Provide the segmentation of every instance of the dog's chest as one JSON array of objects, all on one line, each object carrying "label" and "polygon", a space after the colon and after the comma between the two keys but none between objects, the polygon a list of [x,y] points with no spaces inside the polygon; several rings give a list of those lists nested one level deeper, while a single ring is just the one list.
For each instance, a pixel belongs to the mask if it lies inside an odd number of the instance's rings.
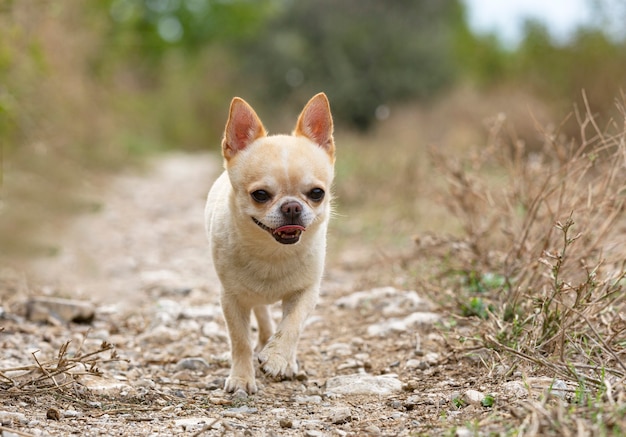
[{"label": "dog's chest", "polygon": [[295,253],[287,257],[273,257],[253,256],[249,253],[240,252],[231,261],[230,270],[221,276],[223,281],[231,282],[230,285],[241,290],[245,290],[252,296],[256,296],[260,303],[266,304],[280,300],[291,294],[299,292],[316,285],[319,280],[323,263],[323,254],[311,254],[314,256],[306,256],[302,253]]}]

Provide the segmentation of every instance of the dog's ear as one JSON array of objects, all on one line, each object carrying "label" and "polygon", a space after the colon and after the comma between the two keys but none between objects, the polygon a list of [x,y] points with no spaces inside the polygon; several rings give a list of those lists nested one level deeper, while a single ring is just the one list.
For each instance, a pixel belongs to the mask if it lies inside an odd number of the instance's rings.
[{"label": "dog's ear", "polygon": [[334,160],[335,147],[333,136],[333,123],[328,99],[324,93],[319,93],[310,99],[302,111],[298,119],[294,133],[298,136],[303,136],[308,138],[326,150],[330,157]]},{"label": "dog's ear", "polygon": [[230,114],[226,126],[222,143],[222,154],[227,161],[231,159],[234,155],[245,148],[255,140],[267,134],[265,129],[260,119],[250,105],[240,98],[236,97],[232,100],[230,107]]}]

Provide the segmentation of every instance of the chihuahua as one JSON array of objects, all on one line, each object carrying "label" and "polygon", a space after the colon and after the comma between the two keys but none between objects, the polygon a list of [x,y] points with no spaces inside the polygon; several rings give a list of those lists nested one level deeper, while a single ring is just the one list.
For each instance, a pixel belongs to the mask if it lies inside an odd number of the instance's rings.
[{"label": "chihuahua", "polygon": [[[221,305],[229,333],[232,364],[224,389],[228,392],[244,391],[251,394],[257,391],[250,324],[251,312],[255,314],[258,326],[257,356],[262,370],[272,377],[290,378],[297,372],[296,347],[306,318],[316,305],[324,267],[327,226],[331,210],[331,189],[334,173],[335,149],[333,134],[333,123],[328,100],[323,92],[310,99],[300,114],[292,135],[268,135],[256,112],[241,98],[233,98],[222,142],[222,152],[225,170],[212,186],[207,199],[205,218],[215,268],[221,283]],[[282,300],[282,319],[275,331],[268,305]]]}]

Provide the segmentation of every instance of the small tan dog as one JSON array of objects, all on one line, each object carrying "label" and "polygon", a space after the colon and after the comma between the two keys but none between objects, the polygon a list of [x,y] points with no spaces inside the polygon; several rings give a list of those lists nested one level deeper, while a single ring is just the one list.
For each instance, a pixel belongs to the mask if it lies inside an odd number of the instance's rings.
[{"label": "small tan dog", "polygon": [[[253,310],[258,323],[258,357],[262,370],[272,376],[291,377],[297,372],[296,347],[306,318],[316,305],[324,266],[327,224],[330,216],[330,191],[334,173],[335,150],[332,119],[326,94],[319,93],[309,101],[300,115],[292,135],[268,135],[255,111],[241,98],[233,98],[222,144],[222,151],[226,170],[213,185],[208,196],[205,214],[206,226],[216,270],[221,282],[221,303],[230,336],[232,364],[224,389],[229,392],[243,390],[249,393],[257,392],[250,325],[250,315]],[[275,332],[268,305],[282,299],[283,317]]]}]

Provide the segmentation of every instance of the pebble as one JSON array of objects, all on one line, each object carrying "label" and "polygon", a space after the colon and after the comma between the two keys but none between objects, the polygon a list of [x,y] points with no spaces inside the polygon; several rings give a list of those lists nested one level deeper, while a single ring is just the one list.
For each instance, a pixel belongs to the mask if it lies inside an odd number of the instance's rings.
[{"label": "pebble", "polygon": [[471,430],[468,428],[464,427],[461,427],[457,428],[455,433],[455,437],[471,437],[475,435],[475,433]]},{"label": "pebble", "polygon": [[306,396],[295,396],[295,402],[299,404],[318,404],[322,402],[322,397],[318,395],[312,395],[308,396],[304,395]]},{"label": "pebble", "polygon": [[397,333],[401,333],[420,325],[431,325],[439,321],[441,317],[439,314],[431,312],[415,312],[403,318],[392,318],[379,323],[370,325],[367,329],[367,333],[371,336],[384,336],[394,332]]},{"label": "pebble", "polygon": [[522,381],[508,381],[501,385],[501,389],[505,396],[513,397],[518,399],[522,399],[528,397],[528,389],[526,388],[526,384]]},{"label": "pebble", "polygon": [[228,338],[225,331],[225,328],[221,327],[216,321],[210,321],[203,324],[201,328],[201,332],[204,337],[215,339],[222,341],[226,341]]},{"label": "pebble", "polygon": [[375,376],[367,374],[354,374],[350,375],[343,375],[330,378],[326,383],[326,395],[388,395],[402,391],[402,384],[396,375],[385,375]]},{"label": "pebble", "polygon": [[126,394],[133,388],[124,382],[104,376],[105,377],[88,374],[78,376],[78,380],[82,386],[86,388],[92,393],[104,396],[118,396]]},{"label": "pebble", "polygon": [[470,389],[466,391],[465,391],[463,395],[462,400],[468,404],[472,405],[476,405],[481,403],[485,396],[482,392],[477,391],[477,390]]},{"label": "pebble", "polygon": [[205,359],[198,357],[190,357],[188,358],[184,358],[179,361],[178,362],[175,367],[175,371],[188,370],[195,371],[205,373],[209,370],[210,366]]},{"label": "pebble", "polygon": [[196,319],[200,318],[211,319],[217,319],[221,318],[221,310],[219,305],[204,305],[206,306],[184,307],[181,312],[181,316],[185,318]]},{"label": "pebble", "polygon": [[141,335],[139,339],[141,342],[145,342],[157,345],[168,345],[175,342],[179,340],[182,335],[182,333],[177,329],[170,328],[164,325],[160,325]]},{"label": "pebble", "polygon": [[330,416],[329,415],[329,420],[334,424],[343,424],[352,421],[351,411],[349,407],[337,407],[333,409],[333,410]]},{"label": "pebble", "polygon": [[417,395],[413,395],[411,396],[410,396],[405,400],[403,405],[406,410],[412,410],[416,408],[419,405],[423,403],[421,396]]},{"label": "pebble", "polygon": [[381,302],[386,316],[395,315],[398,311],[394,308],[405,308],[399,312],[405,314],[409,311],[413,311],[418,308],[430,309],[432,305],[426,299],[422,298],[414,291],[400,290],[394,287],[383,287],[362,291],[355,292],[336,300],[335,305],[341,308],[354,309],[366,306],[375,306],[374,304]]},{"label": "pebble", "polygon": [[28,420],[24,414],[15,412],[4,411],[0,411],[0,424],[6,426],[11,426],[15,423],[24,424],[28,423]]},{"label": "pebble", "polygon": [[50,420],[60,421],[61,417],[61,413],[58,409],[54,407],[50,407],[47,411],[46,414],[46,418]]},{"label": "pebble", "polygon": [[51,322],[55,320],[65,323],[71,322],[88,324],[92,322],[95,316],[95,305],[89,302],[70,299],[38,297],[29,300],[26,305],[26,315],[28,320],[36,322]]},{"label": "pebble", "polygon": [[423,370],[427,368],[428,367],[427,363],[421,360],[413,359],[409,359],[405,364],[405,368],[408,369],[416,369]]},{"label": "pebble", "polygon": [[227,410],[226,411],[233,414],[253,414],[258,412],[258,408],[250,407],[245,405],[239,407],[231,408]]},{"label": "pebble", "polygon": [[279,424],[280,427],[283,428],[293,428],[293,421],[290,419],[286,419],[286,418],[284,419],[280,419]]},{"label": "pebble", "polygon": [[382,435],[380,428],[374,425],[370,425],[362,429],[364,433],[364,434],[368,436],[372,436],[374,437]]},{"label": "pebble", "polygon": [[331,357],[344,357],[353,355],[352,346],[346,343],[335,343],[328,346],[326,350]]},{"label": "pebble", "polygon": [[185,431],[195,431],[204,428],[208,424],[215,421],[213,419],[205,417],[186,417],[188,418],[183,418],[175,420],[174,423],[177,428],[181,428]]},{"label": "pebble", "polygon": [[551,394],[562,399],[566,398],[567,390],[568,388],[566,383],[560,379],[556,379],[551,386],[550,391]]}]

